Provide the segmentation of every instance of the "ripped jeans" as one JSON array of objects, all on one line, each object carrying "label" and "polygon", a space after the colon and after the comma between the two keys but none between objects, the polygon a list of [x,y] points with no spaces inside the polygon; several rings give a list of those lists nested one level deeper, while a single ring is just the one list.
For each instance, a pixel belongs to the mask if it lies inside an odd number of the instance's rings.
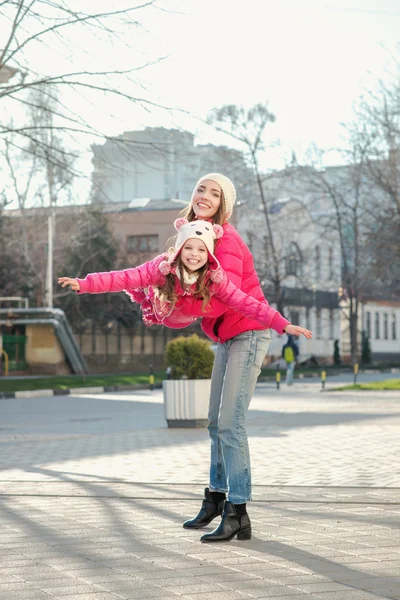
[{"label": "ripped jeans", "polygon": [[270,342],[270,330],[254,330],[239,335],[222,344],[218,344],[212,373],[208,428],[211,440],[210,488],[214,491],[228,492],[228,500],[235,504],[244,503],[251,499],[251,472],[249,448],[245,425],[246,415]]}]

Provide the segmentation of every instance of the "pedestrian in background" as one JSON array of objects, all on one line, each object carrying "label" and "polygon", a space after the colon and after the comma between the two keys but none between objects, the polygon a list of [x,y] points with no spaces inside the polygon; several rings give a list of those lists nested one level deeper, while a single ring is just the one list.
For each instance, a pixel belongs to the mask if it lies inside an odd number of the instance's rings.
[{"label": "pedestrian in background", "polygon": [[299,351],[297,344],[294,340],[293,335],[288,335],[288,339],[286,343],[282,349],[282,357],[286,363],[286,385],[293,385],[294,376],[294,372]]}]

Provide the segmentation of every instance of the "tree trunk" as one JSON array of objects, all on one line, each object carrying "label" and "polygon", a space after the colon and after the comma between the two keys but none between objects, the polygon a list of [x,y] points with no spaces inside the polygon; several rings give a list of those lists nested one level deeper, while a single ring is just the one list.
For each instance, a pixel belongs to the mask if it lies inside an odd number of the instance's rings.
[{"label": "tree trunk", "polygon": [[358,362],[358,307],[357,303],[354,307],[353,300],[350,304],[350,313],[349,317],[350,331],[351,357],[352,366]]}]

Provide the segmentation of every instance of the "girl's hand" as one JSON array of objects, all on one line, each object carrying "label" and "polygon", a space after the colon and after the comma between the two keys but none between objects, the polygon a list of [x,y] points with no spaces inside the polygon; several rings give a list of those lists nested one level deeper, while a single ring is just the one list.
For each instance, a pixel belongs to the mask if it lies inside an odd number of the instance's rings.
[{"label": "girl's hand", "polygon": [[302,327],[289,324],[289,325],[285,327],[284,331],[288,334],[297,336],[304,335],[307,339],[311,339],[312,337],[312,332]]},{"label": "girl's hand", "polygon": [[79,282],[75,279],[67,277],[62,277],[58,278],[58,283],[62,285],[63,288],[70,285],[70,289],[74,291],[80,291],[80,286]]}]

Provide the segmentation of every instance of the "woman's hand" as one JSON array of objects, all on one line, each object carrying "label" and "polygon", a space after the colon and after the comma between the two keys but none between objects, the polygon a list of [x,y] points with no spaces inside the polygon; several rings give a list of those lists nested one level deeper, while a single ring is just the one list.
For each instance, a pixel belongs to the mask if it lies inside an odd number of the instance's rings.
[{"label": "woman's hand", "polygon": [[80,286],[79,282],[75,279],[67,277],[62,277],[58,278],[58,283],[62,285],[63,288],[70,285],[70,289],[74,291],[80,291]]},{"label": "woman's hand", "polygon": [[302,327],[289,324],[289,325],[285,327],[284,331],[288,334],[297,336],[304,335],[307,339],[311,339],[312,337],[312,332]]}]

